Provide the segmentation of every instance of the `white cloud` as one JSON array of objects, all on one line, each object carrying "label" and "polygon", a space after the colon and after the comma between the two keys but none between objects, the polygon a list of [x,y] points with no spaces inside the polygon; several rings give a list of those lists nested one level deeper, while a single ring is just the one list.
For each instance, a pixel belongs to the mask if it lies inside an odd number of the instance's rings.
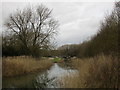
[{"label": "white cloud", "polygon": [[96,33],[100,25],[100,21],[103,20],[104,17],[106,12],[108,12],[112,11],[113,7],[113,3],[82,3],[80,6],[79,3],[76,4],[79,6],[75,6],[78,8],[76,10],[72,12],[68,12],[68,14],[62,15],[61,14],[61,18],[60,20],[64,22],[65,20],[65,23],[62,23],[59,37],[58,36],[59,40],[59,44],[64,44],[75,43],[79,43],[84,40],[88,38],[89,37],[90,37]]},{"label": "white cloud", "polygon": [[[45,2],[42,4],[44,4],[49,8],[53,9],[53,13],[52,13],[55,18],[58,19],[58,20],[60,24],[60,28],[58,37],[56,38],[58,42],[59,45],[74,43],[79,43],[84,40],[93,35],[96,33],[99,27],[101,19],[102,21],[104,17],[106,12],[108,12],[112,11],[113,7],[113,2],[97,2],[99,3],[93,2],[49,2]],[[22,9],[27,6],[25,5],[30,5],[34,6],[42,3],[38,2],[40,3],[22,3],[13,2],[15,3],[11,3],[7,2],[9,3],[2,3],[3,5],[2,7],[3,13],[2,12],[3,16],[2,17],[4,22],[7,17],[8,17],[10,13],[14,13],[18,8],[21,9]]]},{"label": "white cloud", "polygon": [[[0,0],[3,2],[4,1],[5,2],[9,2],[7,1],[12,2],[41,2],[39,1],[44,2],[61,2],[61,0],[19,0],[21,1],[17,0],[18,1],[14,0]],[[62,2],[111,2],[118,1],[120,0],[62,0]]]}]

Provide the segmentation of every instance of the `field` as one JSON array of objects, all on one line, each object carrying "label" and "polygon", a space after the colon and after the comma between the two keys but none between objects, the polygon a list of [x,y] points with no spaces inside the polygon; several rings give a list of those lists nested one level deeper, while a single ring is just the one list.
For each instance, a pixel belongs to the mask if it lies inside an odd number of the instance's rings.
[{"label": "field", "polygon": [[28,73],[30,73],[38,71],[42,71],[46,70],[52,66],[52,61],[47,59],[39,60],[37,60],[31,57],[24,56],[21,56],[17,57],[11,57],[3,58],[3,62],[2,66],[4,66],[2,68],[3,72],[3,76],[6,77],[14,76],[21,75]]}]

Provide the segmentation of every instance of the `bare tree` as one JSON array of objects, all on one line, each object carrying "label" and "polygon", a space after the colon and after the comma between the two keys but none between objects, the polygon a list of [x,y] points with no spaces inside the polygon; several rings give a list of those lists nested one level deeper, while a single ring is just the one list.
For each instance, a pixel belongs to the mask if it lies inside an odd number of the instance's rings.
[{"label": "bare tree", "polygon": [[21,11],[18,11],[14,14],[10,15],[10,17],[9,18],[5,24],[9,30],[11,30],[15,34],[17,35],[17,39],[19,39],[24,47],[26,48],[24,49],[30,50],[30,47],[38,47],[40,49],[41,47],[41,49],[45,47],[45,46],[49,46],[50,42],[50,41],[54,36],[57,33],[58,21],[54,20],[52,16],[51,17],[52,10],[51,10],[43,5],[41,3],[41,5],[36,8],[38,9],[28,8]]}]

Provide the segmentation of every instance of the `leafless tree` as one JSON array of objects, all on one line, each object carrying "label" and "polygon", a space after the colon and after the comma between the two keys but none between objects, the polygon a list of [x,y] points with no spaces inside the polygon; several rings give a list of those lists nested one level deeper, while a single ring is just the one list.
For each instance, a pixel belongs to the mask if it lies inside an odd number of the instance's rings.
[{"label": "leafless tree", "polygon": [[27,8],[23,10],[19,10],[14,14],[10,15],[9,19],[5,22],[5,26],[15,34],[17,35],[17,39],[21,41],[22,45],[27,49],[29,49],[31,47],[36,47],[36,46],[40,48],[44,48],[45,46],[49,46],[50,42],[50,41],[54,36],[57,33],[58,21],[54,20],[55,19],[51,16],[52,10],[51,10],[45,6],[41,4],[39,7],[38,5],[36,9],[31,8]]}]

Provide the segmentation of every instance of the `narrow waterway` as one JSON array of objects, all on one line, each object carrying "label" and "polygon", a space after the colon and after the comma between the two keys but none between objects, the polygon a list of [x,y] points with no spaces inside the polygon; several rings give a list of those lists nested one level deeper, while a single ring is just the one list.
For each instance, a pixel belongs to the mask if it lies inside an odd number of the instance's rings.
[{"label": "narrow waterway", "polygon": [[59,88],[61,87],[61,83],[59,81],[63,76],[68,75],[75,73],[77,73],[77,70],[75,70],[68,68],[64,68],[60,67],[57,63],[53,63],[55,64],[48,70],[42,73],[37,73],[26,75],[14,77],[7,78],[3,78],[3,82],[2,84],[3,88]]}]

